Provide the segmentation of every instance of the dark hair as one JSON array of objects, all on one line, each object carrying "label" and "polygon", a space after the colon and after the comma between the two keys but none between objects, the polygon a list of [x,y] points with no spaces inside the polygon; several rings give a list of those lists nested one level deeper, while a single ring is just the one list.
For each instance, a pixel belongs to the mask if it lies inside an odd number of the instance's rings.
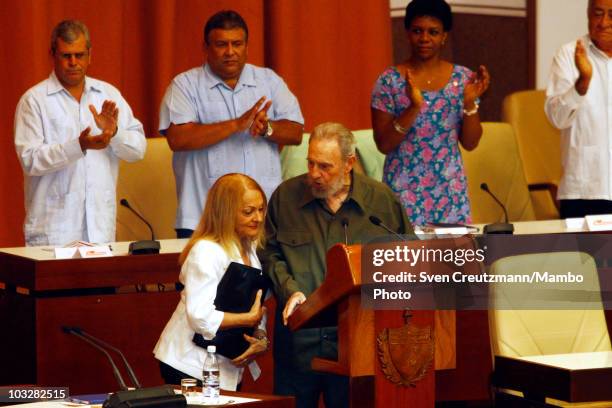
[{"label": "dark hair", "polygon": [[54,56],[57,48],[57,42],[58,38],[65,42],[70,44],[77,40],[77,38],[82,34],[85,38],[87,51],[91,48],[89,32],[85,24],[77,20],[64,20],[57,24],[54,28],[51,34],[50,48],[52,56],[53,54]]},{"label": "dark hair", "polygon": [[408,30],[413,20],[417,17],[427,16],[436,18],[442,22],[444,30],[447,32],[451,30],[452,26],[452,13],[449,4],[444,0],[413,0],[407,5],[404,20],[404,26],[406,30]]},{"label": "dark hair", "polygon": [[246,35],[245,39],[248,41],[248,28],[243,18],[236,12],[232,10],[222,10],[210,17],[206,23],[204,29],[204,40],[207,45],[209,44],[209,34],[214,29],[223,29],[227,30],[231,29],[240,28],[244,30]]}]

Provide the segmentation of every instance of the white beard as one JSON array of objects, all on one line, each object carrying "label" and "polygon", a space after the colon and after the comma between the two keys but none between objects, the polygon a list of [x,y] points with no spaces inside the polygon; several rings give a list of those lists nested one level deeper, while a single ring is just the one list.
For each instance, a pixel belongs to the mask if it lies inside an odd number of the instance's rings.
[{"label": "white beard", "polygon": [[325,189],[317,189],[314,183],[310,177],[310,174],[308,177],[308,185],[310,186],[312,195],[316,198],[321,199],[325,199],[329,198],[333,196],[339,192],[344,188],[344,182],[343,178],[344,172],[341,172],[335,180],[332,180],[330,185]]}]

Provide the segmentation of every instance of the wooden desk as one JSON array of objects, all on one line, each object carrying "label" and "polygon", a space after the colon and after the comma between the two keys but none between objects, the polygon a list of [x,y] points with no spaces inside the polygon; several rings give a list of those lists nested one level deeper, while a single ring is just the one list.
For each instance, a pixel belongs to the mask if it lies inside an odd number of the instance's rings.
[{"label": "wooden desk", "polygon": [[[254,401],[233,405],[240,408],[295,408],[295,401],[294,397],[272,395],[238,392],[221,391],[220,392],[224,395],[234,396],[248,398],[258,399],[260,401]],[[66,408],[66,405],[60,400],[52,400],[50,401],[38,402],[15,405],[5,405],[8,407],[35,408]],[[201,408],[206,408],[202,404]],[[1,406],[6,404],[0,404]]]},{"label": "wooden desk", "polygon": [[[52,251],[40,247],[0,249],[0,281],[5,287],[0,292],[0,320],[4,326],[0,338],[0,384],[38,384],[50,386],[69,386],[72,394],[113,391],[118,388],[108,362],[102,354],[75,337],[66,334],[61,330],[61,326],[77,326],[120,349],[134,368],[143,386],[163,384],[156,361],[152,355],[153,347],[180,298],[173,284],[179,278],[178,254],[187,240],[162,240],[162,253],[158,255],[127,256],[127,243],[113,243],[115,257],[84,259],[54,260]],[[168,291],[144,292],[135,290],[136,285],[152,284],[165,283]],[[134,290],[125,293],[115,293],[118,286]],[[117,358],[125,380],[129,380]]]},{"label": "wooden desk", "polygon": [[[31,383],[64,386],[70,384],[72,393],[92,393],[102,390],[100,384],[108,391],[118,389],[107,361],[89,346],[61,332],[60,325],[79,326],[120,348],[134,367],[143,385],[157,385],[162,383],[152,350],[163,328],[177,304],[179,296],[177,292],[147,293],[101,294],[110,287],[132,285],[139,283],[175,282],[178,275],[177,257],[183,244],[172,248],[173,240],[162,241],[162,255],[133,257],[120,256],[104,259],[54,261],[50,252],[34,248],[0,249],[0,321],[4,323],[0,343],[1,350],[11,350],[0,354],[0,384]],[[489,378],[492,370],[488,328],[487,311],[458,311],[456,320],[457,334],[457,369],[437,371],[435,377],[437,401],[487,399],[489,395]],[[563,220],[514,223],[517,234],[573,232],[565,230]],[[126,254],[127,244],[113,244],[116,254]],[[88,294],[63,293],[65,289],[81,288],[89,290]],[[56,297],[43,297],[47,292],[55,292]],[[93,387],[88,379],[95,377],[97,382]],[[264,376],[271,375],[271,370],[264,369]],[[263,359],[272,359],[269,352]]]},{"label": "wooden desk", "polygon": [[543,402],[547,397],[570,402],[582,402],[612,400],[612,352],[575,353],[569,354],[544,355],[512,358],[499,356],[495,356],[495,384],[499,387],[522,391],[526,397]]}]

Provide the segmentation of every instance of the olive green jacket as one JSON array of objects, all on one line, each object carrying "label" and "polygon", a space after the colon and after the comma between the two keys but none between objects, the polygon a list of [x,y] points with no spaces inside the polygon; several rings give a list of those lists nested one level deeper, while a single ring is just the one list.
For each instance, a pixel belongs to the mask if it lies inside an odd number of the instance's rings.
[{"label": "olive green jacket", "polygon": [[274,350],[276,362],[287,364],[301,370],[309,370],[311,358],[317,355],[327,358],[336,359],[336,328],[306,329],[291,333],[282,324],[281,314],[287,299],[296,291],[302,292],[308,297],[325,280],[326,262],[326,253],[335,244],[345,242],[345,232],[341,221],[348,220],[347,235],[349,245],[369,242],[373,238],[389,235],[384,229],[371,223],[369,217],[373,215],[381,219],[385,224],[398,233],[413,234],[413,230],[401,205],[392,191],[385,185],[366,176],[353,173],[351,189],[347,198],[335,214],[328,209],[323,200],[315,199],[306,183],[306,174],[287,180],[279,186],[270,199],[266,220],[266,248],[259,253],[264,271],[272,280],[278,304],[276,320]]}]

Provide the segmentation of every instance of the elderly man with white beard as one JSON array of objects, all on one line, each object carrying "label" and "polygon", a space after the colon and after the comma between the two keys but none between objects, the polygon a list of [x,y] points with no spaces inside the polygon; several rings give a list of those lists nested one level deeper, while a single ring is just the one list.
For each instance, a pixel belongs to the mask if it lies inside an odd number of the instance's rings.
[{"label": "elderly man with white beard", "polygon": [[266,221],[266,247],[260,256],[264,270],[272,280],[278,303],[276,315],[274,350],[275,371],[274,390],[275,394],[296,396],[296,408],[317,407],[322,392],[326,407],[348,407],[348,377],[315,372],[310,368],[313,356],[337,360],[337,327],[330,327],[300,330],[291,333],[286,326],[288,318],[325,279],[327,251],[336,243],[344,243],[346,237],[349,245],[367,242],[374,238],[389,234],[384,229],[371,223],[369,216],[379,217],[386,226],[401,234],[413,234],[413,230],[400,203],[392,191],[384,184],[352,171],[356,159],[354,135],[345,127],[337,123],[322,123],[314,129],[309,141],[307,173],[283,182],[271,196]]}]

